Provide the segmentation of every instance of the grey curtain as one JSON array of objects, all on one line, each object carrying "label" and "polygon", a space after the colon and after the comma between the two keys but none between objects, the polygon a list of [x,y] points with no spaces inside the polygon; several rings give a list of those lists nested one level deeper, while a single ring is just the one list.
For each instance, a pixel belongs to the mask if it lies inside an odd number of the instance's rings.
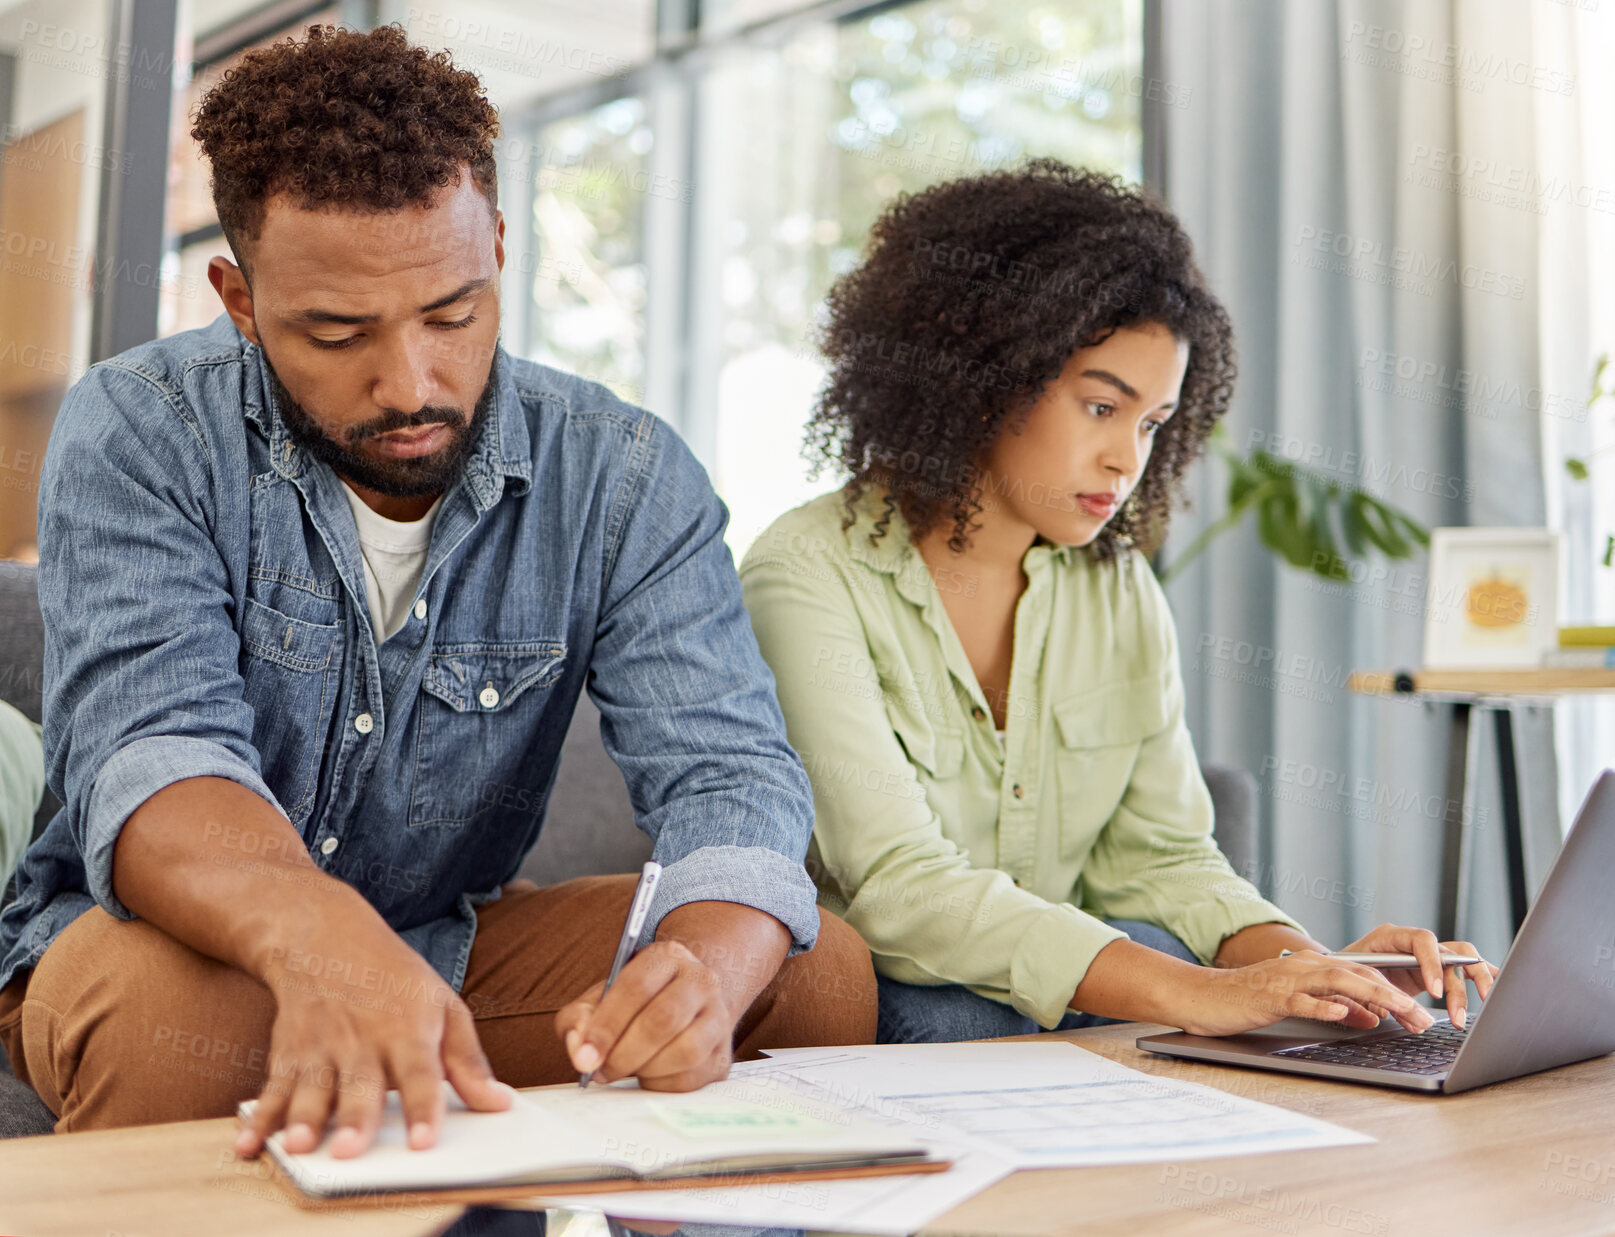
[{"label": "grey curtain", "polygon": [[[1510,0],[1304,0],[1159,0],[1163,191],[1192,234],[1202,267],[1235,321],[1242,366],[1229,428],[1236,448],[1263,447],[1367,488],[1427,525],[1543,525],[1544,463],[1537,328],[1540,214],[1527,199],[1505,200],[1460,171],[1476,158],[1529,163],[1537,108],[1565,81],[1533,50],[1529,5]],[[1246,527],[1222,538],[1172,586],[1193,727],[1202,758],[1243,765],[1259,777],[1264,849],[1257,883],[1334,947],[1385,920],[1434,926],[1440,867],[1448,713],[1444,707],[1348,694],[1350,670],[1415,667],[1421,658],[1425,556],[1332,586],[1277,562]],[[1492,729],[1472,727],[1475,862],[1467,918],[1471,940],[1499,960],[1509,943]],[[1533,882],[1553,852],[1556,785],[1549,712],[1516,708]],[[1165,560],[1225,510],[1226,469],[1210,461],[1193,478],[1194,511],[1176,517]]]}]

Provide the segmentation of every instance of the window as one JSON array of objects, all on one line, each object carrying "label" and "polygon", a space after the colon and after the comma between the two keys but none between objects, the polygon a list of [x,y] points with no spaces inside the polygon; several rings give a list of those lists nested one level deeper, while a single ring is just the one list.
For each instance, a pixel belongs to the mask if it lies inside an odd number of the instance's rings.
[{"label": "window", "polygon": [[1025,1],[926,0],[835,23],[809,25],[778,47],[733,46],[700,83],[705,128],[697,141],[700,270],[691,284],[712,347],[695,351],[691,363],[713,369],[699,389],[716,411],[707,435],[692,421],[692,441],[710,460],[718,489],[731,508],[730,544],[737,555],[782,511],[836,484],[840,478],[810,479],[801,452],[803,428],[825,373],[813,339],[819,309],[833,279],[856,264],[870,226],[894,195],[1045,155],[1139,179],[1141,129],[1137,96],[1128,85],[1141,68],[1141,20],[1137,5],[1110,0],[1055,8]]},{"label": "window", "polygon": [[167,72],[167,64],[148,65],[114,44],[108,0],[30,0],[0,5],[0,556],[35,560],[36,515],[41,464],[52,423],[66,389],[89,364],[94,294],[99,281],[123,277],[97,248],[102,175],[123,175],[133,155],[102,144],[110,90],[119,73]]},{"label": "window", "polygon": [[383,5],[380,22],[399,21],[414,43],[448,51],[458,67],[477,72],[494,105],[506,115],[538,99],[616,78],[652,57],[655,0],[548,0],[537,5],[530,0],[409,0],[407,4]]},{"label": "window", "polygon": [[[1037,0],[925,0],[822,18],[800,0],[713,0],[696,30],[668,29],[680,6],[663,4],[659,37],[653,0],[381,2],[370,13],[478,73],[502,117],[498,149],[507,252],[502,341],[512,352],[595,379],[673,422],[708,466],[732,514],[729,541],[737,556],[775,516],[839,480],[810,478],[801,451],[803,429],[824,374],[813,331],[832,280],[856,263],[871,224],[894,194],[1045,154],[1138,179],[1142,133],[1136,84],[1142,68],[1142,0],[1080,0],[1054,7]],[[190,109],[240,50],[360,6],[305,6],[293,25],[265,31],[260,15],[288,7],[246,9],[245,0],[195,0],[200,68],[174,124],[169,271],[174,291],[163,302],[164,333],[210,322],[219,310],[204,273],[210,256],[227,252],[213,217],[205,167],[188,135]]]},{"label": "window", "polygon": [[510,170],[530,182],[532,248],[518,261],[532,301],[525,355],[601,382],[632,402],[643,401],[645,308],[648,277],[644,253],[644,208],[647,186],[647,158],[654,142],[642,98],[620,98],[583,114],[542,126],[527,156]]},{"label": "window", "polygon": [[211,197],[209,169],[197,143],[190,136],[194,112],[202,97],[247,51],[292,37],[312,23],[338,23],[342,9],[336,4],[307,13],[298,23],[269,31],[221,56],[208,51],[210,46],[231,46],[230,22],[249,6],[242,0],[202,0],[195,5],[196,36],[180,31],[180,58],[192,66],[188,81],[177,91],[171,122],[165,228],[169,248],[165,255],[158,328],[160,337],[208,325],[223,309],[207,278],[207,266],[213,255],[234,259],[219,227]]}]

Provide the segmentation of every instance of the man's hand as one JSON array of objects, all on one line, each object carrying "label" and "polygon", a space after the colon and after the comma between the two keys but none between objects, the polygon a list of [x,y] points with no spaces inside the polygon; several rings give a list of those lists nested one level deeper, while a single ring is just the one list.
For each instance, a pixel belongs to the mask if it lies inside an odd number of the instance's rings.
[{"label": "man's hand", "polygon": [[579,1074],[592,1071],[604,1082],[633,1076],[648,1090],[689,1091],[728,1076],[735,1025],[761,990],[773,978],[790,945],[789,931],[769,914],[739,904],[696,901],[669,912],[658,927],[657,939],[629,960],[608,993],[602,995],[603,979],[557,1013],[555,1025]]},{"label": "man's hand", "polygon": [[[307,967],[296,949],[274,951],[261,978],[274,990],[278,1006],[271,1037],[268,1081],[234,1147],[238,1155],[255,1156],[272,1133],[285,1127],[284,1148],[293,1154],[318,1148],[329,1121],[336,1128],[329,1148],[336,1158],[356,1157],[369,1148],[379,1127],[386,1091],[398,1089],[410,1148],[423,1149],[434,1145],[445,1108],[441,1082],[446,1078],[471,1109],[493,1111],[509,1108],[513,1090],[494,1078],[466,1004],[435,971],[372,912],[373,924],[358,914],[347,925],[327,926],[306,956],[332,960],[330,941],[341,941],[340,970]],[[350,976],[378,977],[379,993],[355,986],[348,1001],[343,989]]]},{"label": "man's hand", "polygon": [[509,1108],[512,1092],[493,1078],[465,1004],[350,885],[317,867],[296,829],[275,806],[232,780],[210,776],[182,779],[153,794],[128,818],[117,840],[113,863],[114,892],[131,911],[202,954],[247,972],[271,990],[278,1004],[270,1044],[269,1077],[252,1119],[235,1144],[239,1155],[256,1155],[269,1135],[287,1125],[286,1150],[300,1153],[318,1146],[333,1115],[339,1131],[331,1150],[338,1156],[358,1155],[371,1145],[388,1088],[400,1089],[412,1148],[434,1143],[443,1107],[441,1082],[446,1076],[470,1108],[493,1110]]},{"label": "man's hand", "polygon": [[738,1015],[723,997],[720,979],[685,946],[673,941],[655,941],[637,954],[624,966],[610,992],[602,998],[603,980],[558,1013],[556,1025],[580,1074],[593,1071],[602,1082],[635,1076],[649,1090],[688,1091],[726,1077],[731,1060],[731,1038]]}]

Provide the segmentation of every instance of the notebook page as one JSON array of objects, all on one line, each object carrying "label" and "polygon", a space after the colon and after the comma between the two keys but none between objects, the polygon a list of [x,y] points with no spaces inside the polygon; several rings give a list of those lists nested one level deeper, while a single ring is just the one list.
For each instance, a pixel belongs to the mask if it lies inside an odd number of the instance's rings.
[{"label": "notebook page", "polygon": [[[490,1113],[470,1110],[448,1082],[444,1082],[445,1112],[434,1147],[418,1151],[408,1147],[399,1094],[388,1092],[380,1125],[371,1148],[358,1157],[339,1159],[330,1154],[331,1133],[315,1151],[295,1155],[284,1152],[284,1130],[269,1137],[269,1150],[286,1174],[306,1193],[317,1196],[408,1189],[430,1189],[492,1184],[526,1177],[542,1166],[580,1165],[577,1179],[599,1174],[589,1148],[580,1142],[577,1131],[564,1127],[518,1092],[508,1110]],[[246,1101],[237,1111],[249,1114],[257,1101]]]}]

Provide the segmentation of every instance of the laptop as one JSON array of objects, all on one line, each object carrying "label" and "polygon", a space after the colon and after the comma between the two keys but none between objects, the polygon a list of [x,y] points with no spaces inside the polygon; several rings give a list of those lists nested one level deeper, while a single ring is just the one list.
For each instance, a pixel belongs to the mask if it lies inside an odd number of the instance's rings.
[{"label": "laptop", "polygon": [[1471,991],[1467,1029],[1456,1028],[1443,1015],[1423,1033],[1410,1033],[1389,1017],[1375,1030],[1362,1030],[1291,1017],[1256,1031],[1215,1038],[1179,1032],[1141,1036],[1137,1047],[1164,1056],[1242,1066],[1420,1091],[1454,1093],[1615,1052],[1615,898],[1610,891],[1615,865],[1615,769],[1605,769],[1593,785],[1536,900],[1508,952],[1489,998],[1482,1004]]}]

